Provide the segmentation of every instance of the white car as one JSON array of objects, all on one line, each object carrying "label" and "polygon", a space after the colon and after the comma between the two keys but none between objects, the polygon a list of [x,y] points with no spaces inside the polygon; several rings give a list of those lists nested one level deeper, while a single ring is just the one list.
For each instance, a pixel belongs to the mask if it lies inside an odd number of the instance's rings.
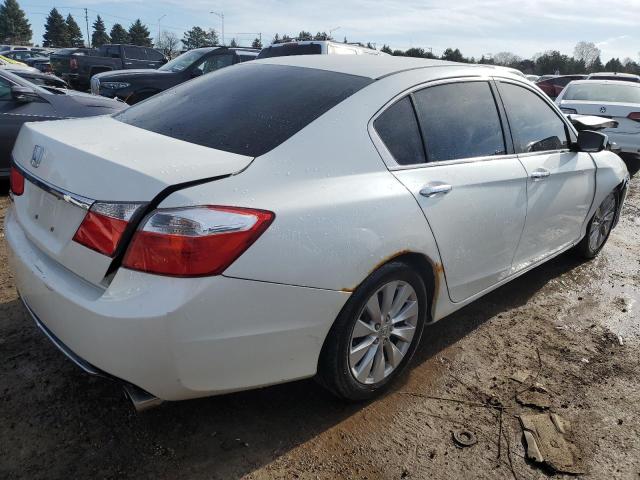
[{"label": "white car", "polygon": [[239,64],[178,86],[111,117],[25,124],[13,152],[12,187],[13,203],[5,218],[10,261],[20,295],[41,328],[65,353],[86,370],[122,380],[139,408],[165,400],[179,400],[241,390],[314,376],[340,397],[352,400],[368,399],[386,389],[408,364],[425,327],[573,246],[588,259],[600,251],[617,219],[626,191],[628,172],[619,157],[604,149],[606,136],[592,132],[577,133],[555,105],[530,82],[503,69],[397,57],[315,56],[278,57]]},{"label": "white car", "polygon": [[634,83],[626,81],[604,80],[588,80],[574,81],[566,86],[556,99],[556,103],[564,113],[569,114],[591,115],[608,117],[617,122],[617,126],[601,130],[621,149],[621,153],[636,158],[640,157],[640,83]]}]

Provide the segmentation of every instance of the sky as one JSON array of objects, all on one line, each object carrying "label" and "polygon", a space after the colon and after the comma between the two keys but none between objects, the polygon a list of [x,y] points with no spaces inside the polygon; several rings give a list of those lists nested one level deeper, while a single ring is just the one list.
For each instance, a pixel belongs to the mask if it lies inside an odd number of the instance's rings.
[{"label": "sky", "polygon": [[459,48],[465,56],[477,57],[508,50],[524,58],[552,49],[572,55],[575,44],[581,40],[593,42],[600,48],[605,62],[612,57],[640,59],[640,0],[421,0],[325,0],[319,1],[259,0],[59,0],[60,5],[46,0],[18,0],[28,17],[34,33],[33,43],[41,43],[47,13],[54,6],[65,15],[72,14],[86,35],[84,8],[88,9],[89,25],[99,13],[109,29],[115,23],[122,23],[126,28],[138,17],[149,27],[152,36],[157,36],[159,20],[161,29],[171,31],[181,38],[184,31],[196,25],[221,31],[221,19],[210,11],[224,13],[226,42],[234,37],[244,46],[262,32],[263,43],[269,43],[275,33],[295,35],[301,30],[315,32],[332,30],[333,37],[341,40],[346,36],[349,41],[373,42],[380,48],[383,43],[402,50],[412,47],[430,49],[438,56],[448,47]]}]

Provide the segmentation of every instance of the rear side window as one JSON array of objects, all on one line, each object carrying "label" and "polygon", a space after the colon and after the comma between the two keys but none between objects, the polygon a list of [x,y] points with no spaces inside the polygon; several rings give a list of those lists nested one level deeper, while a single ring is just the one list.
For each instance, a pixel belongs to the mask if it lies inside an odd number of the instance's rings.
[{"label": "rear side window", "polygon": [[523,153],[547,151],[564,149],[568,147],[567,131],[564,123],[550,106],[537,95],[525,88],[516,85],[500,82],[500,92],[506,110],[513,137],[516,153]]},{"label": "rear side window", "polygon": [[404,97],[386,110],[374,121],[374,128],[397,163],[401,165],[421,164],[426,162],[424,149],[414,110],[411,101],[410,97]]},{"label": "rear side window", "polygon": [[426,88],[415,93],[414,98],[418,118],[426,147],[429,162],[506,154],[503,132],[494,97],[487,82],[469,82],[467,83],[454,83]]},{"label": "rear side window", "polygon": [[123,47],[124,53],[125,58],[129,59],[142,60],[147,60],[147,57],[143,48],[131,47]]},{"label": "rear side window", "polygon": [[262,50],[258,56],[258,59],[285,56],[299,55],[322,54],[322,48],[321,44],[313,44],[284,44],[271,46]]},{"label": "rear side window", "polygon": [[179,85],[117,114],[114,118],[125,123],[184,141],[220,150],[253,157],[262,155],[284,142],[311,122],[373,81],[369,78],[315,69],[277,65],[262,65],[249,62],[220,70]]}]

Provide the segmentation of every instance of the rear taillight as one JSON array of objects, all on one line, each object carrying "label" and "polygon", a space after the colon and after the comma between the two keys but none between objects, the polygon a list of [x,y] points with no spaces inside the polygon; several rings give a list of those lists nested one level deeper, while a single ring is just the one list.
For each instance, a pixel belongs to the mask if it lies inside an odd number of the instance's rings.
[{"label": "rear taillight", "polygon": [[627,117],[628,119],[640,122],[640,112],[631,112]]},{"label": "rear taillight", "polygon": [[123,267],[155,274],[186,277],[195,276],[216,275],[221,273],[238,258],[268,227],[276,216],[272,212],[245,208],[214,206],[200,206],[183,208],[155,210],[144,222],[134,236],[123,261]]},{"label": "rear taillight", "polygon": [[18,196],[22,195],[24,193],[24,189],[25,179],[23,175],[16,167],[12,165],[10,169],[10,189],[13,195]]},{"label": "rear taillight", "polygon": [[73,240],[91,249],[108,256],[113,256],[131,217],[142,204],[138,203],[103,203],[99,202],[93,204],[75,234]]},{"label": "rear taillight", "polygon": [[73,58],[70,58],[69,64],[71,69],[76,69],[78,68],[78,64],[77,59],[72,57]]}]

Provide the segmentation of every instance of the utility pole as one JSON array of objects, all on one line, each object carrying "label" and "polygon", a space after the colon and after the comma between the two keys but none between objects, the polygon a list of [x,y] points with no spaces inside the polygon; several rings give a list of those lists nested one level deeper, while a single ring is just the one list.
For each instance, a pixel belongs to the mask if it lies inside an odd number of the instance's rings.
[{"label": "utility pole", "polygon": [[215,15],[218,16],[221,20],[221,24],[222,44],[224,47],[225,43],[224,23],[224,13],[222,12],[210,11],[210,13]]},{"label": "utility pole", "polygon": [[89,31],[88,14],[88,9],[86,8],[84,8],[85,13],[85,17],[87,33],[87,44],[88,48],[91,48],[91,44]]},{"label": "utility pole", "polygon": [[160,44],[161,32],[161,21],[165,16],[166,18],[166,14],[165,14],[158,18],[158,35],[156,43],[156,47],[157,46]]}]

